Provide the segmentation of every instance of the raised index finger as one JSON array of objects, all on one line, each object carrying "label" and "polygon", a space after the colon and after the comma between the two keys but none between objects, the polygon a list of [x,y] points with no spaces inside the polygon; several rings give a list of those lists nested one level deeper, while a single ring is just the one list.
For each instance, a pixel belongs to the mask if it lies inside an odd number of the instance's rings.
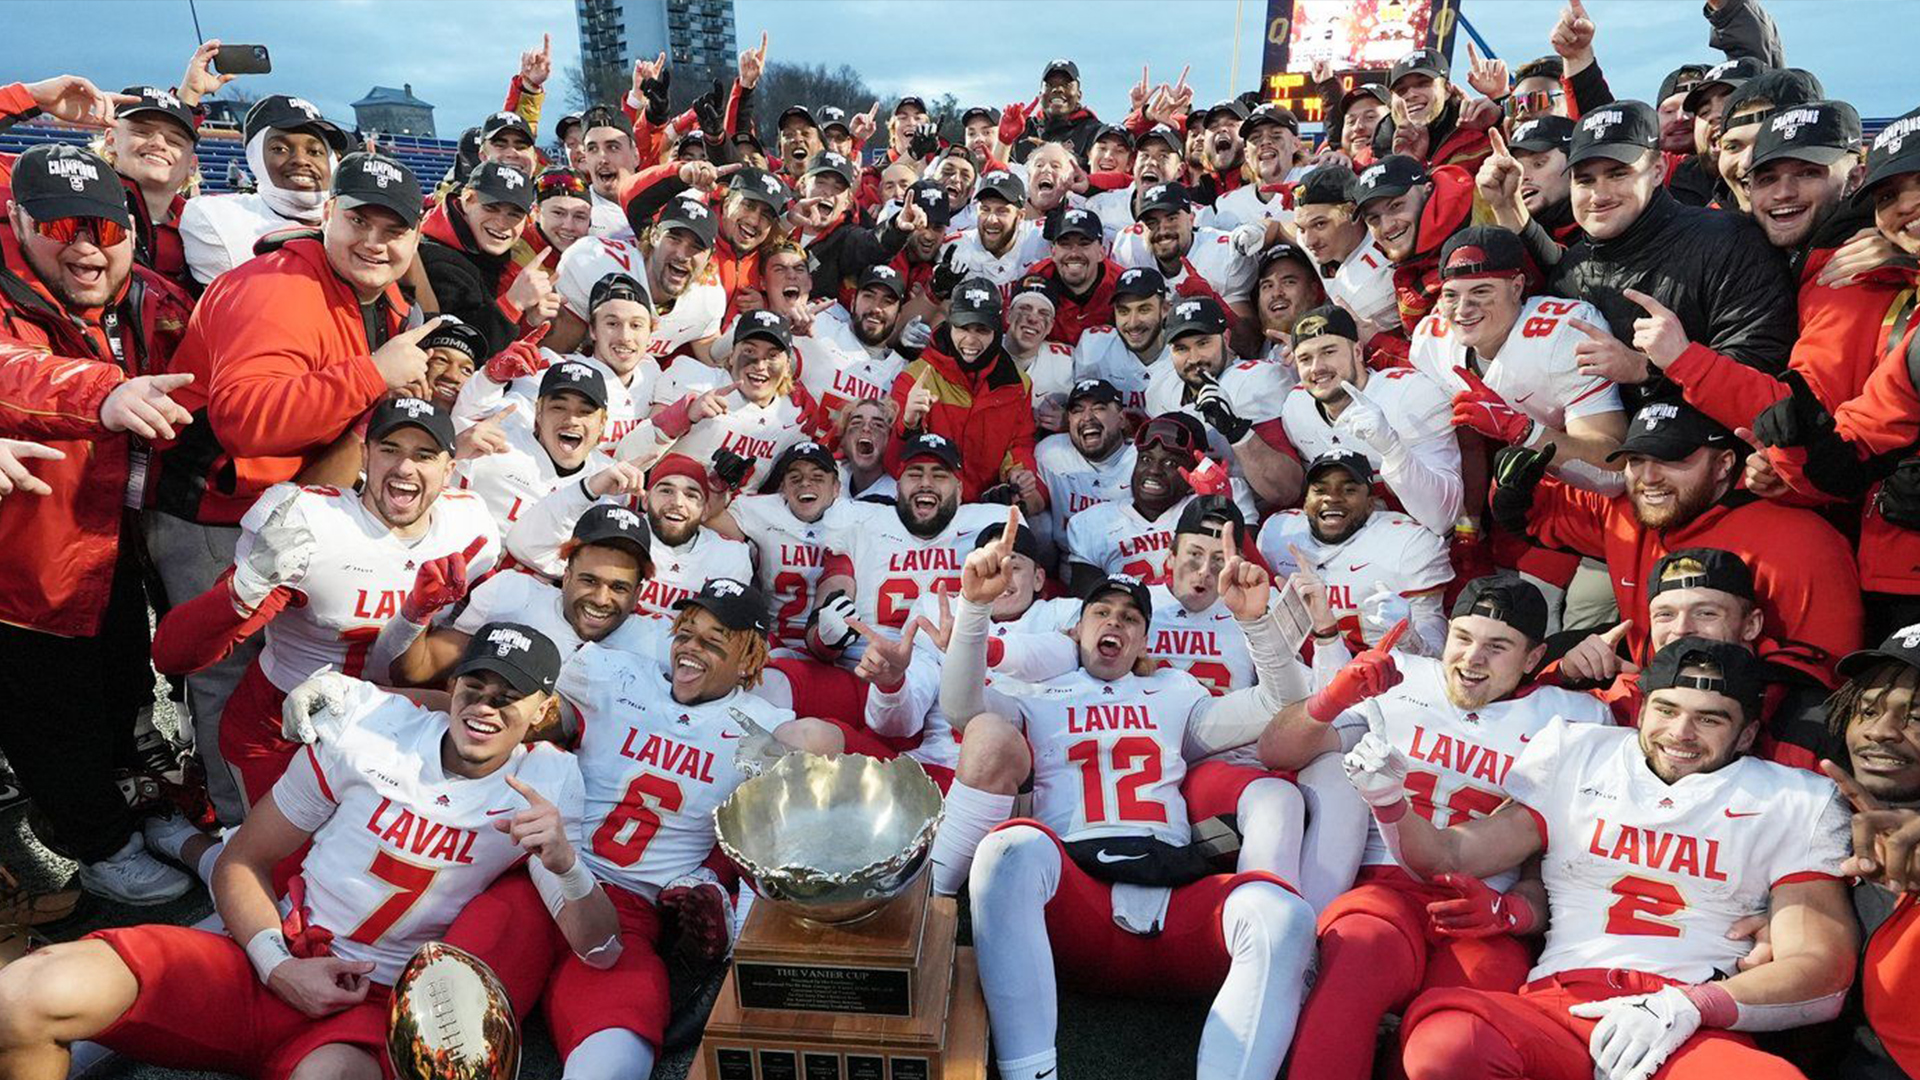
[{"label": "raised index finger", "polygon": [[1402,618],[1391,627],[1382,637],[1376,646],[1377,650],[1383,653],[1390,652],[1410,626],[1408,618]]},{"label": "raised index finger", "polygon": [[1497,126],[1487,130],[1493,155],[1497,157],[1509,157],[1510,155],[1505,138]]},{"label": "raised index finger", "polygon": [[1835,762],[1829,759],[1823,759],[1820,764],[1823,772],[1834,781],[1857,812],[1867,813],[1883,809],[1882,804],[1873,796],[1864,790],[1855,779]]},{"label": "raised index finger", "polygon": [[488,539],[483,535],[475,538],[462,553],[462,561],[470,563],[486,545]]},{"label": "raised index finger", "polygon": [[417,341],[436,330],[446,321],[446,315],[438,315],[400,336],[410,342]]},{"label": "raised index finger", "polygon": [[998,540],[998,546],[1003,556],[1009,555],[1013,553],[1017,530],[1020,524],[1019,510],[1016,504],[1010,504],[1008,508],[1008,517],[1005,528]]},{"label": "raised index finger", "polygon": [[506,778],[507,784],[522,796],[529,804],[531,808],[537,808],[551,804],[534,787],[509,774]]}]

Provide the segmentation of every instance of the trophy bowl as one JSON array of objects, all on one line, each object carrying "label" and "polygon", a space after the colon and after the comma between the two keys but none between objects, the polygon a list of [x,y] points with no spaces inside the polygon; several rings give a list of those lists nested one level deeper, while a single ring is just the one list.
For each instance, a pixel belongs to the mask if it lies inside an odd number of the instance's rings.
[{"label": "trophy bowl", "polygon": [[797,752],[787,754],[762,774],[741,784],[715,812],[719,846],[754,881],[761,897],[802,918],[826,924],[851,924],[872,915],[904,890],[924,868],[932,838],[941,816],[942,795],[918,763],[904,755],[888,761],[852,753],[829,757]]}]

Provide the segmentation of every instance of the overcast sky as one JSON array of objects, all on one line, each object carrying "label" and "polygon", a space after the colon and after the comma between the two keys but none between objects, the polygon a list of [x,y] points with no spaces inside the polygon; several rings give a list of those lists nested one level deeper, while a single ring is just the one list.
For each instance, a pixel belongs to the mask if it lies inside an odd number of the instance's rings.
[{"label": "overcast sky", "polygon": [[[1265,5],[1259,0],[734,0],[741,45],[771,32],[770,61],[853,65],[879,92],[955,93],[963,103],[999,105],[1033,96],[1043,63],[1062,54],[1078,61],[1090,106],[1117,119],[1144,62],[1155,81],[1171,81],[1190,63],[1197,101],[1207,102],[1257,83]],[[198,0],[199,23],[206,36],[271,47],[275,73],[246,80],[255,92],[292,92],[307,97],[337,118],[351,123],[350,105],[372,86],[411,83],[416,94],[434,105],[443,137],[495,110],[524,48],[538,45],[542,31],[552,32],[556,70],[579,56],[574,4],[561,0]],[[139,81],[174,85],[196,41],[188,0],[10,0],[4,7],[10,38],[33,46],[16,52],[13,75],[27,79],[74,71],[114,88]],[[1913,0],[1765,0],[1780,27],[1790,63],[1815,71],[1831,95],[1852,101],[1867,116],[1895,116],[1920,103],[1912,72]],[[1587,0],[1598,26],[1597,53],[1617,95],[1650,96],[1664,73],[1683,61],[1720,59],[1708,50],[1700,3],[1687,0]],[[1502,57],[1515,64],[1546,52],[1545,39],[1559,12],[1557,0],[1465,0],[1463,12]],[[1231,78],[1237,8],[1242,14],[1237,81]],[[1456,74],[1464,76],[1464,34],[1456,45]]]}]

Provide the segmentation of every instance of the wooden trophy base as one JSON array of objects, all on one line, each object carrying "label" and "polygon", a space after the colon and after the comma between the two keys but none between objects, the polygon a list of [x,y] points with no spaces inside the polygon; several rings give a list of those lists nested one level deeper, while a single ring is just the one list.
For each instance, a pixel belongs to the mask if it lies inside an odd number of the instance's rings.
[{"label": "wooden trophy base", "polygon": [[808,923],[764,902],[753,907],[736,948],[734,969],[727,974],[707,1026],[691,1080],[985,1080],[988,1041],[985,1009],[972,952],[954,945],[957,911],[953,898],[931,898],[929,876],[924,875],[914,888],[868,920],[846,927]]}]

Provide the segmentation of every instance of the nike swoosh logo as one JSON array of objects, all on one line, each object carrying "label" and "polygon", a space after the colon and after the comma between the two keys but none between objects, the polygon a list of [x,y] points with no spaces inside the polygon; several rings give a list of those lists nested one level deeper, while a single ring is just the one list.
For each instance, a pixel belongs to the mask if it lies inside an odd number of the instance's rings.
[{"label": "nike swoosh logo", "polygon": [[1619,584],[1623,587],[1630,589],[1636,588],[1637,586],[1635,582],[1629,579],[1620,579]]},{"label": "nike swoosh logo", "polygon": [[1129,855],[1116,855],[1104,849],[1102,849],[1096,853],[1096,860],[1101,863],[1106,864],[1118,863],[1138,860],[1146,857],[1146,853],[1141,853]]},{"label": "nike swoosh logo", "polygon": [[513,808],[507,808],[503,809],[498,809],[488,810],[485,812],[486,816],[496,816],[514,812]]},{"label": "nike swoosh logo", "polygon": [[742,736],[738,733],[730,733],[723,732],[719,735],[723,739],[737,739]]},{"label": "nike swoosh logo", "polygon": [[1723,809],[1724,815],[1730,819],[1735,819],[1759,816],[1763,812],[1747,812],[1737,813],[1729,809]]},{"label": "nike swoosh logo", "polygon": [[1531,735],[1519,735],[1519,741],[1524,744],[1530,742],[1531,738]]},{"label": "nike swoosh logo", "polygon": [[1057,1071],[1057,1067],[1053,1067],[1036,1075],[1036,1080],[1044,1080],[1048,1077],[1053,1075]]},{"label": "nike swoosh logo", "polygon": [[1356,572],[1371,564],[1367,562],[1349,565],[1348,572]]}]

